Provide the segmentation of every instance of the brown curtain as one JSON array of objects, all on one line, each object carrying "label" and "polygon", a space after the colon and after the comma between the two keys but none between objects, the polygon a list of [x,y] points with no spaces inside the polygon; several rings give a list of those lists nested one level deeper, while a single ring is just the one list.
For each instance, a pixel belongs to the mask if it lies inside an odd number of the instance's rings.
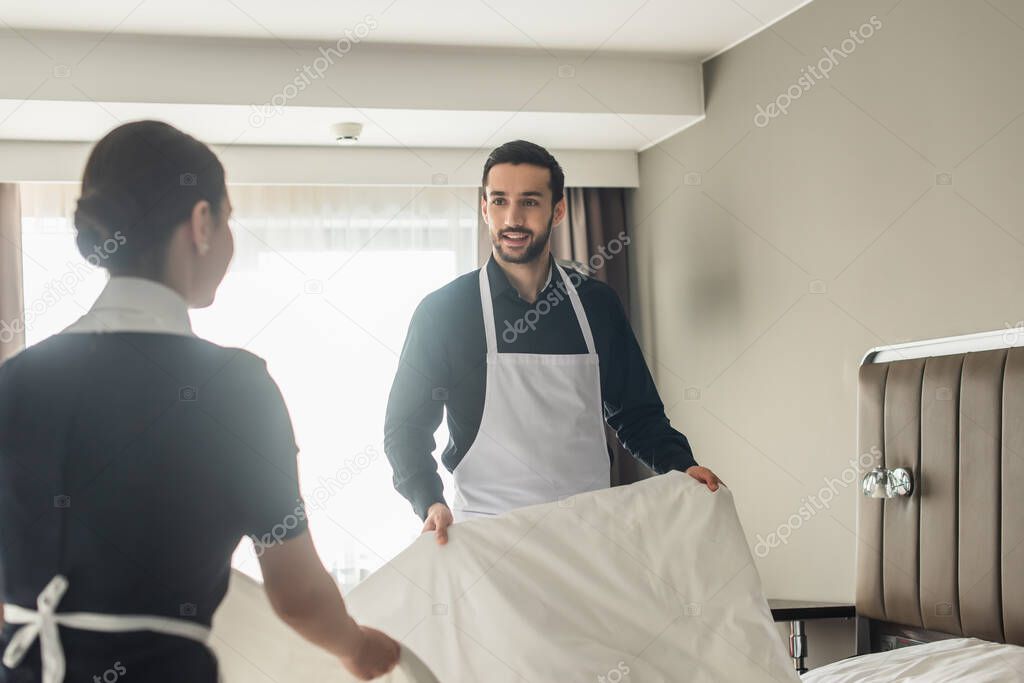
[{"label": "brown curtain", "polygon": [[18,185],[9,183],[0,183],[0,363],[22,349],[24,345],[24,327],[21,237],[21,212]]},{"label": "brown curtain", "polygon": [[[562,224],[555,227],[551,239],[553,256],[558,260],[575,262],[579,266],[585,266],[591,276],[608,284],[617,292],[628,317],[630,313],[628,247],[621,249],[612,246],[613,241],[622,243],[620,232],[628,236],[626,191],[621,188],[566,188],[567,215]],[[607,428],[608,446],[612,461],[611,476],[612,486],[627,484],[653,476],[653,472],[623,449],[613,431]],[[481,217],[479,221],[480,230],[478,256],[481,267],[492,252],[488,230]],[[601,265],[595,270],[591,270],[590,265]]]},{"label": "brown curtain", "polygon": [[[16,184],[0,183],[0,364],[24,347],[22,258],[21,249],[21,213],[18,189]],[[0,627],[4,626],[4,609],[0,602]]]},{"label": "brown curtain", "polygon": [[485,199],[484,194],[484,188],[478,189],[477,215],[478,229],[477,252],[478,255],[477,262],[478,267],[482,267],[487,261],[491,254],[492,248],[492,244],[488,227],[483,218],[481,207]]}]

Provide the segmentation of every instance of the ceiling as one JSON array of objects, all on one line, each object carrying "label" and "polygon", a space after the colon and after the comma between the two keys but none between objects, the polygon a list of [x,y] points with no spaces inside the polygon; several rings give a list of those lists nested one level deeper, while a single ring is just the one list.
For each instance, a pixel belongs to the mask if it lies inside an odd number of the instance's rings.
[{"label": "ceiling", "polygon": [[85,3],[80,0],[47,0],[43,2],[0,0],[0,30],[38,29],[173,35],[240,37],[282,40],[335,40],[350,33],[368,42],[488,47],[536,48],[549,51],[568,50],[655,53],[703,60],[739,42],[806,4],[809,0],[489,0],[356,0],[341,2],[334,0],[119,0]]},{"label": "ceiling", "polygon": [[[121,121],[159,117],[212,144],[334,146],[330,123],[352,120],[366,124],[360,147],[488,148],[507,139],[524,138],[558,149],[640,151],[704,118],[700,62],[750,37],[811,0],[442,0],[430,3],[419,0],[109,0],[102,2],[0,0],[0,59],[22,67],[0,73],[0,140],[93,142]],[[288,92],[288,84],[317,55],[317,47],[346,40],[367,44],[323,79],[308,84],[266,121],[250,126],[253,105]]]}]

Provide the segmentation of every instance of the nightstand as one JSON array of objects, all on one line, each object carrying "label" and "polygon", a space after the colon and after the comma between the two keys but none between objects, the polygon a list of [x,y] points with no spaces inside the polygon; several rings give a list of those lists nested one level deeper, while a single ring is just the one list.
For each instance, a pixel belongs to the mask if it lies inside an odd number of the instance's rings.
[{"label": "nightstand", "polygon": [[843,603],[780,599],[769,599],[768,602],[773,618],[777,622],[790,622],[789,652],[796,671],[801,674],[807,671],[804,661],[808,651],[806,635],[804,631],[804,622],[810,620],[855,617],[855,605]]}]

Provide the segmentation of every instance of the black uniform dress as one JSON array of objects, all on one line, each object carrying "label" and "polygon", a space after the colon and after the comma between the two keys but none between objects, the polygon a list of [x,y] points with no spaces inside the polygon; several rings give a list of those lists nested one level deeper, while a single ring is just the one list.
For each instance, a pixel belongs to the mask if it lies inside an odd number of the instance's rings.
[{"label": "black uniform dress", "polygon": [[[56,612],[96,612],[123,615],[153,615],[188,620],[208,626],[227,589],[232,553],[243,535],[286,540],[307,528],[297,485],[296,446],[287,410],[263,360],[246,351],[219,346],[181,332],[62,333],[32,347],[0,365],[0,596],[5,603],[34,609],[39,592],[57,573],[67,577],[70,585]],[[59,628],[67,663],[66,681],[123,680],[127,681],[213,683],[218,676],[215,658],[205,646],[189,639],[149,632],[98,633]],[[15,669],[0,668],[0,681],[39,681],[41,669],[38,640]],[[1,652],[18,626],[7,624],[0,640]],[[142,290],[117,278],[110,283],[138,293]]]}]

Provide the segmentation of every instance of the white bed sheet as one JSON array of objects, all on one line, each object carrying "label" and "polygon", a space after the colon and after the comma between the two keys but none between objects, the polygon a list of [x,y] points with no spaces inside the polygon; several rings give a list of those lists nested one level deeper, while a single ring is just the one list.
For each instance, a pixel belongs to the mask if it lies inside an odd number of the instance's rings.
[{"label": "white bed sheet", "polygon": [[[355,680],[332,655],[311,645],[283,623],[274,613],[261,584],[240,572],[232,571],[228,594],[215,615],[210,644],[218,659],[222,683],[351,683]],[[382,683],[439,683],[416,655],[403,645],[400,664],[392,673],[378,680]]]},{"label": "white bed sheet", "polygon": [[[572,682],[640,683],[798,681],[772,618],[728,489],[713,493],[685,474],[670,473],[628,486],[578,495],[565,501],[526,508],[495,518],[466,521],[451,528],[449,545],[440,548],[430,534],[419,539],[345,597],[352,612],[361,621],[390,633],[417,653],[443,683]],[[280,626],[267,628],[273,617],[243,577],[236,577],[214,624],[214,642],[227,681],[350,681],[340,670],[325,679],[325,658],[292,637],[282,649]]]},{"label": "white bed sheet", "polygon": [[957,638],[846,659],[808,672],[801,678],[804,683],[1016,683],[1024,680],[1024,648],[970,638]]}]

